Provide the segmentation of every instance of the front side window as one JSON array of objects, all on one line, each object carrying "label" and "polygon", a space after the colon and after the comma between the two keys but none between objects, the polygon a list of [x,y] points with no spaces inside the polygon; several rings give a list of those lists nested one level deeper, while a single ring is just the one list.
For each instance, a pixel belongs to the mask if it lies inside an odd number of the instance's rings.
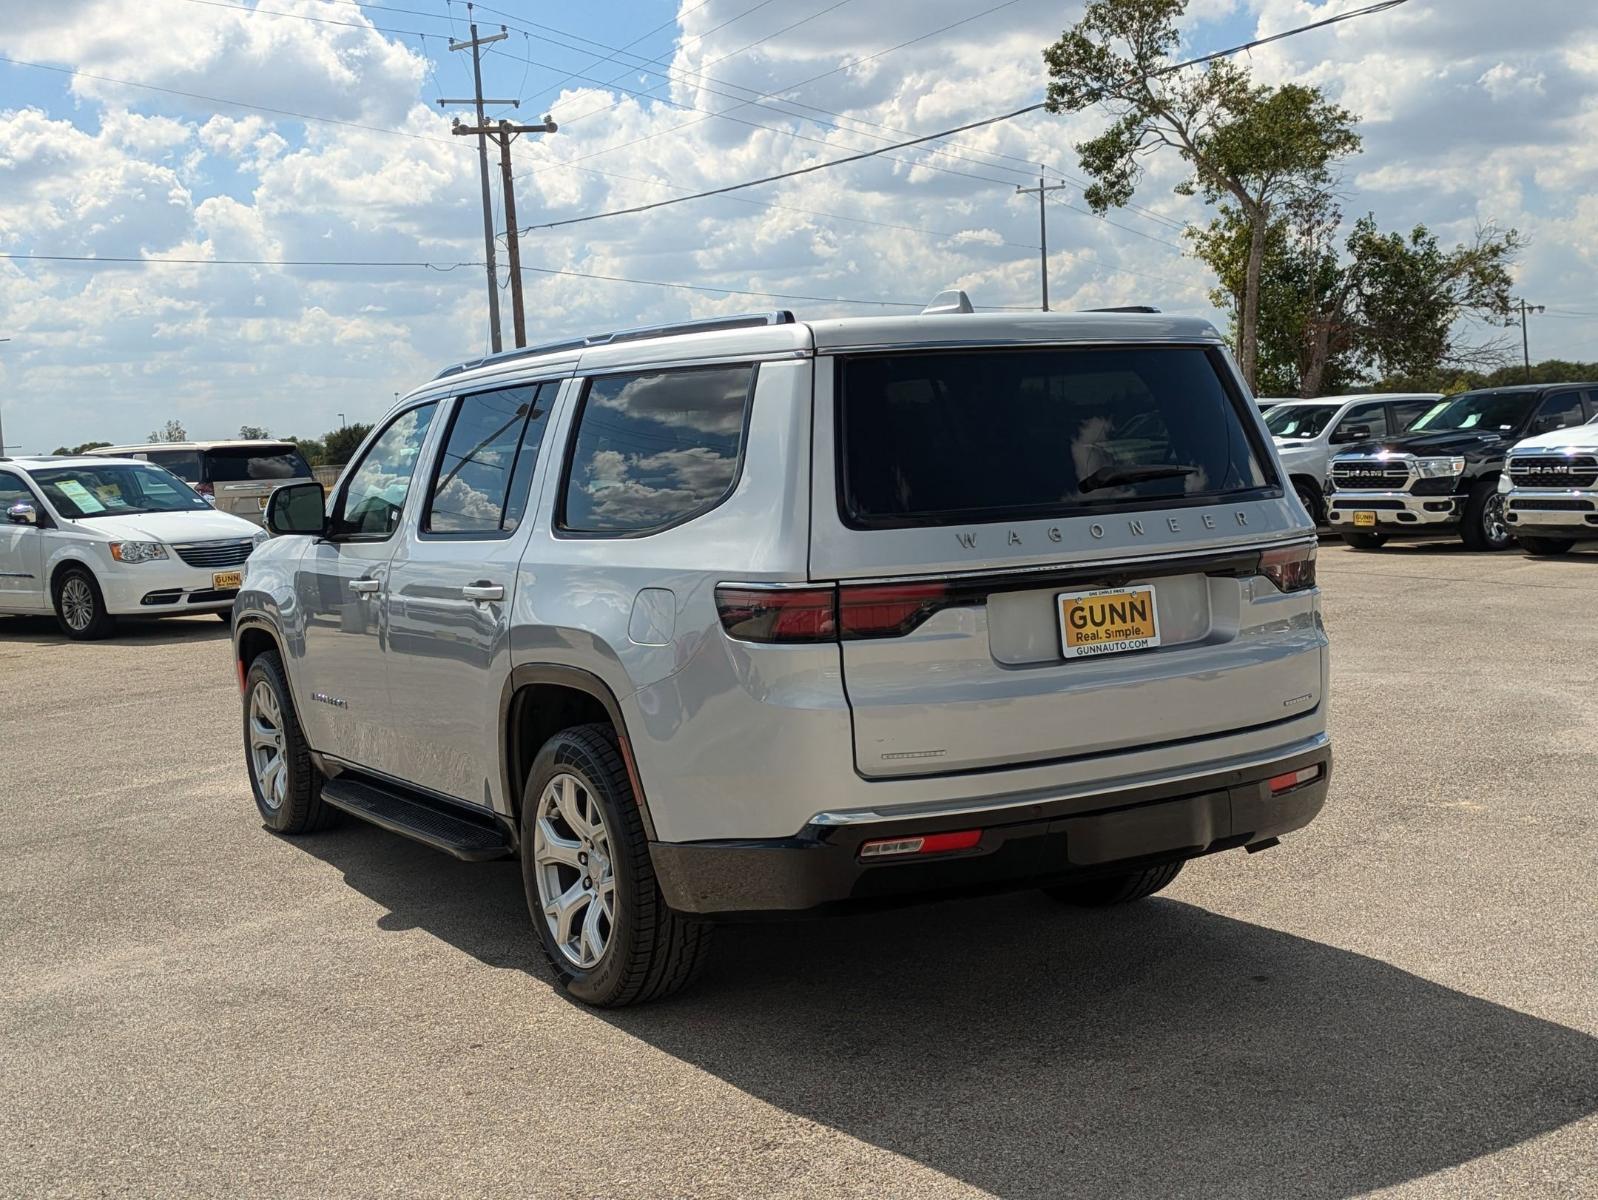
[{"label": "front side window", "polygon": [[333,532],[345,536],[380,539],[390,536],[398,526],[411,481],[437,405],[431,402],[404,412],[394,419],[370,446],[352,471],[341,496],[333,524]]},{"label": "front side window", "polygon": [[297,448],[290,444],[262,447],[227,447],[208,450],[205,455],[205,480],[214,483],[261,481],[275,482],[292,479],[307,479],[312,477],[312,470]]},{"label": "front side window", "polygon": [[590,380],[580,413],[565,482],[561,528],[577,533],[620,534],[658,530],[714,508],[729,492],[737,476],[748,405],[757,369],[746,364],[598,377]]},{"label": "front side window", "polygon": [[1322,405],[1281,405],[1274,407],[1266,413],[1264,419],[1268,430],[1275,437],[1287,439],[1309,439],[1317,437],[1336,414],[1338,406],[1334,404]]},{"label": "front side window", "polygon": [[1273,486],[1240,417],[1239,404],[1222,383],[1219,359],[1201,347],[1163,347],[997,350],[887,354],[844,358],[839,367],[840,478],[844,521],[856,528],[893,528],[1071,515],[1113,507],[1155,507],[1216,502]]},{"label": "front side window", "polygon": [[525,512],[531,479],[555,387],[536,384],[469,395],[459,402],[442,450],[422,528],[428,532],[448,534],[488,534],[515,530]]},{"label": "front side window", "polygon": [[72,520],[146,513],[208,510],[210,505],[185,482],[164,469],[151,465],[108,464],[104,465],[67,467],[35,471],[32,478],[62,517]]}]

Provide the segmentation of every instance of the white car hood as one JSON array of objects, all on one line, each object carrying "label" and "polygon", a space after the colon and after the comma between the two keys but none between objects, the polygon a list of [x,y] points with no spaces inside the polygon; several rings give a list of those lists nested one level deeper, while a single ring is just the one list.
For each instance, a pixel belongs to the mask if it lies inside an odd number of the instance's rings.
[{"label": "white car hood", "polygon": [[1584,425],[1558,430],[1524,439],[1515,444],[1513,451],[1536,450],[1550,450],[1557,451],[1567,449],[1582,451],[1598,450],[1598,423],[1589,423]]},{"label": "white car hood", "polygon": [[259,527],[241,518],[207,509],[188,511],[94,516],[71,522],[75,528],[100,535],[109,541],[137,540],[161,542],[168,544],[212,540],[250,539],[260,532]]}]

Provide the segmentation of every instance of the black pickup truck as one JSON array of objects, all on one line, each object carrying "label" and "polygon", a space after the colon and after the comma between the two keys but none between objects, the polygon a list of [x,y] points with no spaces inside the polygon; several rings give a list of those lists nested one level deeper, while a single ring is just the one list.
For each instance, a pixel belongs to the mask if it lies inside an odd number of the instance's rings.
[{"label": "black pickup truck", "polygon": [[1500,550],[1514,542],[1497,485],[1508,450],[1521,439],[1598,419],[1598,382],[1499,388],[1461,393],[1439,402],[1400,435],[1350,446],[1331,460],[1328,511],[1330,525],[1353,547],[1374,550],[1394,538],[1457,536],[1472,550]]}]

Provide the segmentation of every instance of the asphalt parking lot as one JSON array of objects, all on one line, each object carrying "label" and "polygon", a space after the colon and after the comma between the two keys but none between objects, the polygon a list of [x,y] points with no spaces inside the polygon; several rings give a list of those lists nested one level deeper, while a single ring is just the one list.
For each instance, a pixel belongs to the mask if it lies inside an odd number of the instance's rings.
[{"label": "asphalt parking lot", "polygon": [[823,922],[723,929],[715,962],[696,989],[659,1006],[600,1015],[562,999],[537,958],[515,863],[470,866],[359,824],[293,842],[262,831],[245,780],[226,630],[212,618],[127,627],[112,643],[68,644],[47,621],[0,617],[0,1123],[0,1192],[9,1195],[519,1195],[545,1197],[1095,1197],[1598,1196],[1598,618],[1598,553],[1545,562],[1421,545],[1362,555],[1328,543],[1320,567],[1334,649],[1335,781],[1322,819],[1269,853],[1202,859],[1157,899],[1111,914],[1073,912],[1031,893]]}]

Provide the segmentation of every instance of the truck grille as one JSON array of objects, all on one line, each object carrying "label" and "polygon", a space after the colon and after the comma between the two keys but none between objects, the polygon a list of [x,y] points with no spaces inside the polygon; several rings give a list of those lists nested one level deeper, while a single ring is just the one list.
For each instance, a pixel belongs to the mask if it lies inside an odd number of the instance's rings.
[{"label": "truck grille", "polygon": [[1331,470],[1332,481],[1338,490],[1402,491],[1406,489],[1410,477],[1409,464],[1403,460],[1380,459],[1352,459],[1333,462]]},{"label": "truck grille", "polygon": [[238,566],[247,560],[253,547],[252,539],[214,541],[174,545],[173,548],[184,562],[190,566],[210,569]]},{"label": "truck grille", "polygon": [[1540,498],[1536,499],[1511,499],[1508,506],[1512,511],[1523,512],[1589,512],[1596,509],[1593,501],[1578,499],[1552,498]]},{"label": "truck grille", "polygon": [[1512,483],[1521,487],[1586,488],[1598,484],[1598,457],[1588,455],[1571,457],[1550,455],[1536,456],[1518,456],[1511,459],[1508,468]]}]

